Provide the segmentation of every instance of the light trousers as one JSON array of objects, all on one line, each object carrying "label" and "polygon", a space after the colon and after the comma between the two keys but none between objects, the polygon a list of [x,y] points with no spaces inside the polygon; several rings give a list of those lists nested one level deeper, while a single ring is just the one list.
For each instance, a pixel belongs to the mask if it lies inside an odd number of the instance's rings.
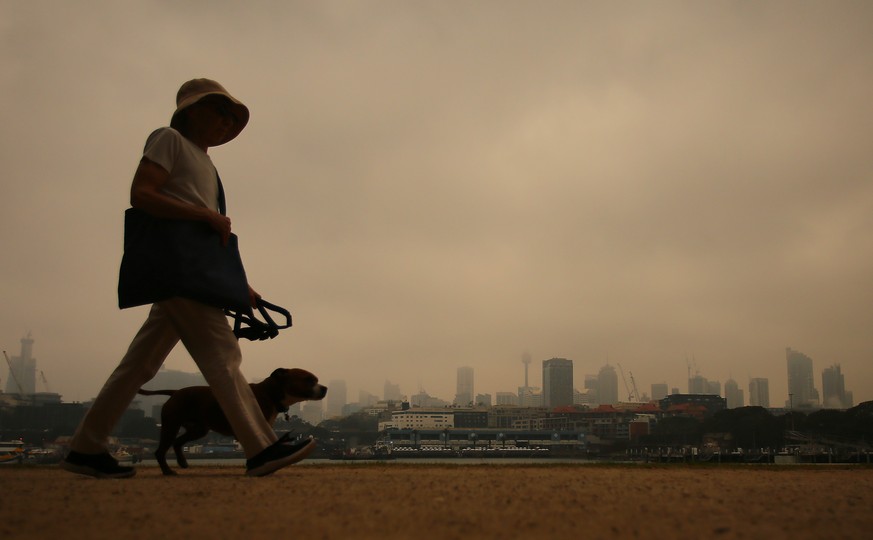
[{"label": "light trousers", "polygon": [[276,441],[277,436],[265,418],[248,383],[240,371],[242,357],[240,347],[222,310],[186,298],[173,298],[153,305],[145,322],[134,338],[126,354],[106,382],[71,440],[71,450],[92,455],[107,451],[108,438],[140,388],[154,377],[173,348],[181,340],[206,380],[244,450],[247,458],[251,458]]}]

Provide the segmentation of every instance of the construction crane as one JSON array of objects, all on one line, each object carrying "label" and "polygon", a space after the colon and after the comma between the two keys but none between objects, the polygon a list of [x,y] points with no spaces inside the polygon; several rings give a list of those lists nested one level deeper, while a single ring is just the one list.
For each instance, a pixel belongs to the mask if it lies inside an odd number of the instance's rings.
[{"label": "construction crane", "polygon": [[9,358],[5,350],[3,350],[3,354],[9,367],[9,371],[13,381],[18,388],[20,394],[24,394],[23,388],[17,378],[15,371]]},{"label": "construction crane", "polygon": [[[617,364],[619,368],[620,372],[626,391],[628,395],[628,401],[631,402],[639,401],[639,396],[636,392],[636,387],[634,382],[633,390],[628,384],[621,364]],[[633,378],[631,373],[631,380],[633,383]],[[634,398],[636,393],[636,399]]]},{"label": "construction crane", "polygon": [[40,376],[45,388],[46,393],[51,393],[51,390],[49,384],[45,375],[43,371],[41,370],[39,371],[40,375]]},{"label": "construction crane", "polygon": [[620,363],[616,365],[618,365],[621,377],[625,388],[627,393],[628,393],[630,400],[630,390],[625,377],[623,369]]},{"label": "construction crane", "polygon": [[642,401],[640,394],[638,391],[635,381],[634,377],[631,371],[629,371],[628,374],[630,379],[633,392],[633,395],[635,398],[634,402],[638,402]]},{"label": "construction crane", "polygon": [[688,379],[690,380],[692,377],[692,368],[694,376],[697,376],[701,373],[696,363],[696,358],[692,354],[690,361],[686,356],[686,361],[688,373]]}]

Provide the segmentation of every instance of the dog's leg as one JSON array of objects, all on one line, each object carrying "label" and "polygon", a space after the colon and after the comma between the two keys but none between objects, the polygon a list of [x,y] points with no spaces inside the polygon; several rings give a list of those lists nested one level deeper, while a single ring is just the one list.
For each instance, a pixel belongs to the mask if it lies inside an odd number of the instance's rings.
[{"label": "dog's leg", "polygon": [[181,468],[188,468],[188,463],[183,452],[183,446],[188,442],[202,438],[208,434],[209,428],[202,424],[184,424],[185,432],[174,441],[173,446],[176,457],[176,461]]},{"label": "dog's leg", "polygon": [[167,452],[172,445],[175,437],[181,427],[179,423],[169,419],[167,416],[162,414],[162,423],[159,444],[154,455],[164,475],[173,475],[177,474],[168,466],[166,459]]}]

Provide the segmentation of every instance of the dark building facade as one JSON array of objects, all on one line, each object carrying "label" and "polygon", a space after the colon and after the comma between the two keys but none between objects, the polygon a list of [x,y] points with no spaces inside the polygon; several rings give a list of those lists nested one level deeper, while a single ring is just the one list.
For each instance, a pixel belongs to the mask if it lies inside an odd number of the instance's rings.
[{"label": "dark building facade", "polygon": [[813,366],[813,360],[808,356],[798,351],[787,348],[786,352],[789,400],[788,406],[801,408],[815,406],[819,405],[819,395],[817,391],[814,387]]},{"label": "dark building facade", "polygon": [[572,360],[561,358],[551,358],[553,359],[543,361],[543,405],[550,408],[573,405],[573,365]]},{"label": "dark building facade", "polygon": [[464,428],[488,428],[488,411],[484,409],[482,410],[454,410],[454,427],[459,429]]},{"label": "dark building facade", "polygon": [[823,406],[827,408],[832,408],[843,409],[851,407],[852,405],[845,388],[845,380],[838,363],[822,371],[822,382]]},{"label": "dark building facade", "polygon": [[702,407],[705,411],[703,416],[709,416],[715,413],[727,409],[727,403],[726,399],[717,395],[709,394],[672,394],[659,401],[661,411],[668,412],[675,410],[681,410],[681,407],[689,405]]}]

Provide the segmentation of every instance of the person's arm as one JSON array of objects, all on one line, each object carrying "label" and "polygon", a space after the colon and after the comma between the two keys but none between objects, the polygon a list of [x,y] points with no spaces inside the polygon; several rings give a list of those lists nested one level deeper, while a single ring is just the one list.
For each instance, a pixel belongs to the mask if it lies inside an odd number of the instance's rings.
[{"label": "person's arm", "polygon": [[161,166],[143,157],[140,162],[135,173],[131,188],[130,199],[131,206],[138,208],[158,218],[171,219],[182,219],[206,222],[209,226],[220,234],[223,246],[227,243],[231,230],[231,222],[228,217],[207,208],[196,206],[166,195],[161,190],[169,178],[169,173]]},{"label": "person's arm", "polygon": [[257,300],[261,298],[261,295],[256,291],[249,285],[249,295],[251,306],[251,307],[256,308],[257,306]]}]

